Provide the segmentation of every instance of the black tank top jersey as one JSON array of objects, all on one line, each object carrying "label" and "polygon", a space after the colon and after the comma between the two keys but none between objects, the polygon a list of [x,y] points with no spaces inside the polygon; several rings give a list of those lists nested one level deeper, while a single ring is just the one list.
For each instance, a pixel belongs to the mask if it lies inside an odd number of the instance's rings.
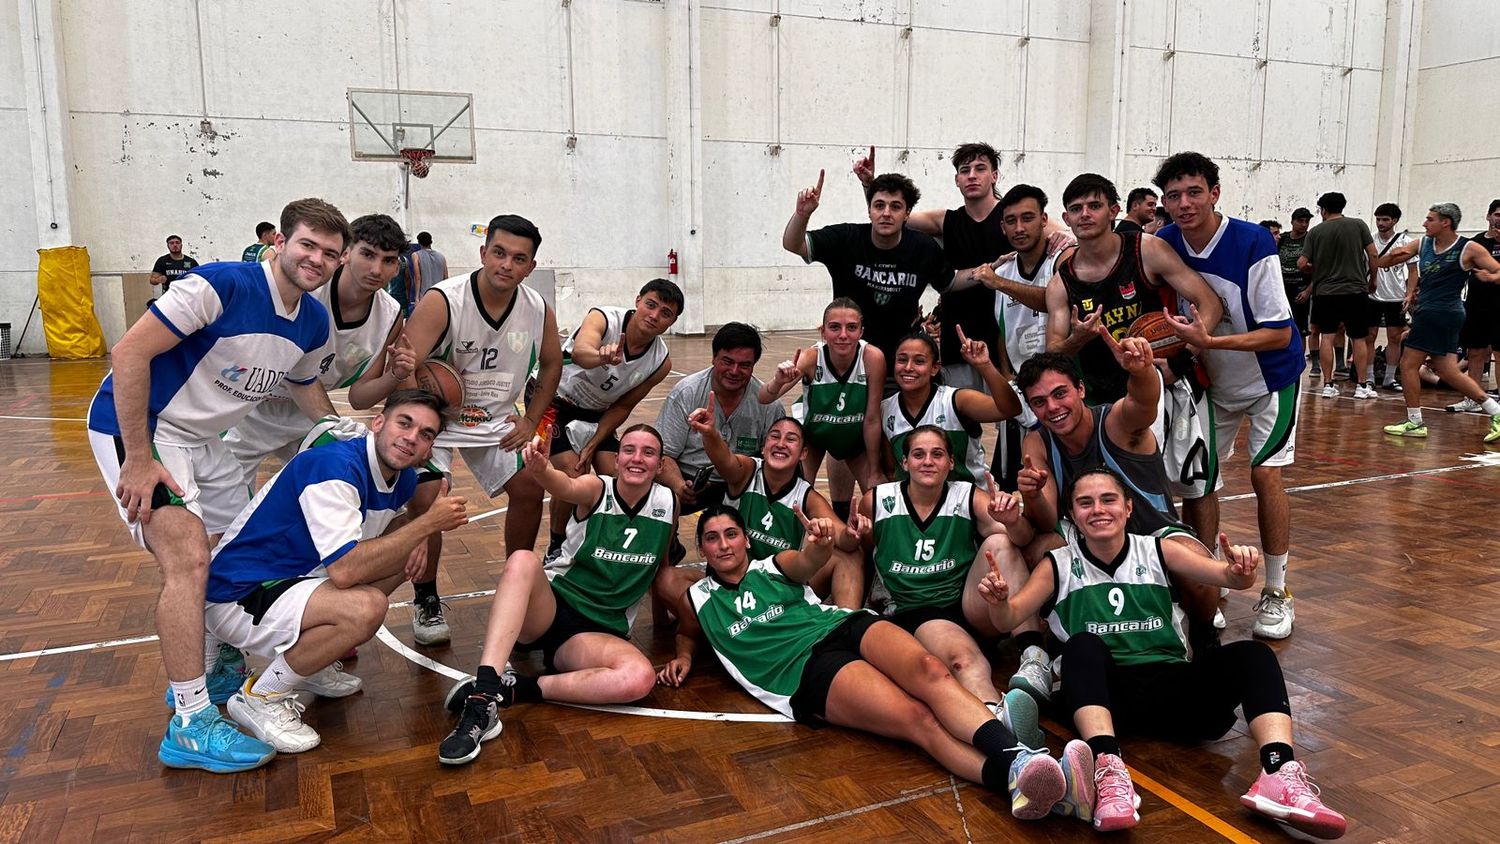
[{"label": "black tank top jersey", "polygon": [[[1123,338],[1134,321],[1145,313],[1162,311],[1164,307],[1175,313],[1177,309],[1176,292],[1170,286],[1152,284],[1141,262],[1141,232],[1118,233],[1120,240],[1120,254],[1110,273],[1101,281],[1092,283],[1080,280],[1073,268],[1076,251],[1056,266],[1066,290],[1070,308],[1077,306],[1080,318],[1086,318],[1096,309],[1102,308],[1101,323],[1117,339]],[[1128,378],[1103,339],[1095,338],[1080,349],[1078,359],[1086,388],[1087,401],[1093,405],[1103,405],[1124,397]]]},{"label": "black tank top jersey", "polygon": [[1039,427],[1058,496],[1059,518],[1066,510],[1062,497],[1074,479],[1083,471],[1104,466],[1122,477],[1134,507],[1126,528],[1131,533],[1150,535],[1167,526],[1188,531],[1179,518],[1168,489],[1168,477],[1160,450],[1151,455],[1134,454],[1113,444],[1105,432],[1105,422],[1114,405],[1104,405],[1092,408],[1095,423],[1094,432],[1082,451],[1075,455],[1067,454],[1058,440],[1044,427]]},{"label": "black tank top jersey", "polygon": [[[982,340],[988,344],[991,358],[998,366],[1001,346],[998,325],[994,318],[994,291],[981,284],[965,290],[943,296],[941,306],[940,359],[944,365],[963,363],[956,327],[960,324],[969,339]],[[942,235],[947,264],[955,271],[964,270],[989,262],[1014,250],[1001,227],[1001,208],[998,203],[983,221],[974,221],[963,207],[948,210],[944,217]]]},{"label": "black tank top jersey", "polygon": [[[1467,286],[1466,309],[1474,313],[1489,314],[1500,309],[1500,285],[1481,282],[1471,274]],[[1491,238],[1487,231],[1471,238],[1494,257],[1500,261],[1500,242]]]}]

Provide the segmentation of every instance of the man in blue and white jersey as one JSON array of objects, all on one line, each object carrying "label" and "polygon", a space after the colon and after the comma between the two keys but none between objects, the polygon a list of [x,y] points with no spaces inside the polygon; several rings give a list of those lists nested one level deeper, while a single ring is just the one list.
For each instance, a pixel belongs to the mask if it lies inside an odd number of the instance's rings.
[{"label": "man in blue and white jersey", "polygon": [[328,357],[329,315],[310,293],[327,282],[346,254],[351,230],[340,211],[320,199],[303,199],[283,209],[275,259],[259,263],[206,264],[179,278],[113,348],[112,367],[89,407],[88,436],[98,466],[134,539],[156,557],[165,581],[156,609],[157,628],[176,711],[158,753],[164,765],[228,773],[262,765],[275,753],[271,747],[240,734],[220,718],[212,702],[204,664],[217,656],[217,643],[205,648],[202,607],[212,535],[222,534],[249,499],[237,463],[219,437],[285,382],[292,398],[311,421],[334,412],[318,376]]},{"label": "man in blue and white jersey", "polygon": [[[345,264],[335,271],[329,283],[311,294],[329,311],[331,340],[327,364],[320,366],[319,380],[327,391],[348,388],[348,403],[356,410],[366,410],[379,404],[414,372],[415,356],[404,336],[404,323],[399,303],[383,289],[396,272],[406,237],[397,221],[382,213],[357,217],[351,224],[351,246]],[[260,464],[268,456],[278,457],[283,464],[293,456],[312,425],[283,386],[225,434],[224,440],[240,465],[246,490],[253,490]],[[353,431],[359,429],[353,419],[344,419],[343,424]]]},{"label": "man in blue and white jersey", "polygon": [[301,451],[268,482],[236,518],[213,553],[209,569],[204,616],[208,632],[217,639],[272,660],[265,671],[248,679],[226,705],[232,718],[281,753],[295,753],[313,748],[321,741],[315,730],[302,722],[294,691],[303,690],[327,697],[343,697],[361,689],[361,679],[343,672],[338,657],[373,636],[385,619],[389,593],[409,578],[408,557],[428,536],[466,523],[464,499],[441,494],[419,518],[401,515],[417,486],[415,467],[426,461],[443,426],[440,398],[421,389],[394,392],[365,435]]},{"label": "man in blue and white jersey", "polygon": [[[1230,456],[1242,420],[1250,418],[1248,447],[1266,574],[1253,631],[1256,635],[1279,640],[1290,635],[1294,619],[1292,597],[1285,583],[1289,545],[1289,506],[1282,477],[1282,467],[1293,463],[1303,350],[1283,284],[1277,246],[1268,231],[1248,221],[1231,218],[1214,210],[1220,195],[1219,170],[1214,162],[1196,152],[1181,152],[1166,159],[1153,179],[1174,222],[1157,233],[1206,281],[1223,303],[1223,317],[1211,336],[1192,314],[1171,316],[1175,332],[1199,351],[1210,376],[1207,427],[1211,443],[1210,475],[1218,475],[1218,465]],[[1210,507],[1198,514],[1205,523],[1196,525],[1201,537],[1218,536],[1218,502],[1212,497]],[[1218,477],[1212,477],[1209,488],[1218,486]]]}]

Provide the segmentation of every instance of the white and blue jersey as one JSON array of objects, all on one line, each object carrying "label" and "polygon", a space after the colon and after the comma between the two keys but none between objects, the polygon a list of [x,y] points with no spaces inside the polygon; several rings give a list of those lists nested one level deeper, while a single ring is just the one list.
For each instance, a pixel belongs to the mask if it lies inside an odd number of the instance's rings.
[{"label": "white and blue jersey", "polygon": [[[273,395],[284,380],[300,384],[312,383],[333,361],[329,340],[329,316],[325,307],[305,292],[290,311],[285,309],[268,264],[238,263],[205,264],[179,279],[148,310],[181,339],[181,343],[151,360],[148,425],[159,442],[192,446],[213,439],[242,420],[259,402]],[[118,437],[112,371],[103,381],[89,408],[88,429]]]},{"label": "white and blue jersey", "polygon": [[1169,243],[1189,267],[1203,277],[1223,303],[1223,317],[1214,335],[1240,334],[1262,328],[1292,327],[1290,344],[1286,348],[1253,352],[1210,349],[1203,355],[1212,383],[1212,398],[1223,403],[1233,403],[1274,393],[1298,381],[1304,364],[1302,341],[1295,327],[1282,279],[1281,266],[1276,244],[1266,228],[1225,215],[1213,237],[1201,252],[1194,252],[1175,224],[1164,227],[1155,235]]},{"label": "white and blue jersey", "polygon": [[208,603],[235,602],[265,583],[307,575],[342,558],[362,539],[380,536],[413,496],[416,485],[416,471],[405,468],[388,484],[382,475],[372,435],[346,441],[330,443],[299,453],[259,491],[246,509],[235,519],[212,554],[206,596]]}]

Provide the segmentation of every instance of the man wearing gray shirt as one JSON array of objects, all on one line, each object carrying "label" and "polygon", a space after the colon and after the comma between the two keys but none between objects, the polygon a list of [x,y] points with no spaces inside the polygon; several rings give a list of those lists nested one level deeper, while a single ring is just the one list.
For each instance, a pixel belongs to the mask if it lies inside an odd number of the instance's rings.
[{"label": "man wearing gray shirt", "polygon": [[424,293],[438,282],[448,278],[448,267],[445,256],[432,248],[432,235],[424,230],[418,234],[417,241],[421,248],[412,256],[418,265],[418,276],[420,280],[420,295]]},{"label": "man wearing gray shirt", "polygon": [[676,493],[684,516],[721,500],[725,487],[704,450],[702,437],[688,426],[687,416],[695,410],[708,407],[708,393],[713,392],[715,427],[734,452],[749,455],[758,453],[761,442],[773,423],[786,414],[779,402],[763,406],[755,397],[762,383],[751,374],[762,353],[761,337],[752,326],[733,321],[722,326],[713,337],[711,366],[685,377],[675,385],[663,404],[656,425],[663,438],[663,459],[658,481]]},{"label": "man wearing gray shirt", "polygon": [[[1367,336],[1370,323],[1369,293],[1376,287],[1370,264],[1377,254],[1372,235],[1362,219],[1342,216],[1347,201],[1342,193],[1330,192],[1322,195],[1317,202],[1323,222],[1308,232],[1303,253],[1296,265],[1311,276],[1311,326],[1330,340],[1342,327],[1353,344],[1352,380],[1357,383],[1355,398],[1373,398],[1373,385],[1359,382],[1371,360],[1371,345]],[[1326,374],[1322,396],[1335,399],[1341,394],[1333,382],[1335,343],[1325,342],[1320,347],[1321,367]]]}]

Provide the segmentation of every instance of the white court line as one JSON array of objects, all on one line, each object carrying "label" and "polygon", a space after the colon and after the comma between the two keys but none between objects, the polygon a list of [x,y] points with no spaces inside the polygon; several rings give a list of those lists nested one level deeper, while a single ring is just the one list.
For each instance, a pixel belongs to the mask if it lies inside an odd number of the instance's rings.
[{"label": "white court line", "polygon": [[906,803],[942,793],[950,788],[950,784],[944,784],[908,793],[898,797],[860,807],[826,815],[816,818],[724,841],[720,844],[741,844],[807,828],[889,807]]},{"label": "white court line", "polygon": [[56,421],[79,422],[86,422],[87,418],[59,417],[23,416],[0,415],[0,419],[6,420],[29,421]]},{"label": "white court line", "polygon": [[[790,723],[791,719],[779,714],[761,713],[733,713],[674,710],[628,706],[562,703],[569,707],[609,713],[673,719],[728,722]],[[457,681],[471,678],[471,675],[448,666],[414,650],[396,637],[383,625],[376,633],[376,639],[414,664]]]},{"label": "white court line", "polygon": [[[1289,493],[1312,491],[1366,484],[1383,481],[1477,469],[1492,465],[1484,462],[1476,462],[1463,465],[1417,470],[1409,472],[1381,475],[1288,488],[1284,492]],[[1219,498],[1220,501],[1233,501],[1254,498],[1253,492]]]},{"label": "white court line", "polygon": [[[1383,481],[1449,473],[1497,466],[1493,462],[1481,461],[1452,466],[1373,476],[1290,488],[1286,490],[1287,494],[1367,484]],[[117,647],[157,641],[157,636],[149,635],[90,643],[57,647],[10,654],[0,654],[0,663],[21,659],[88,650]],[[458,600],[476,597],[486,597],[494,595],[493,589],[448,596],[447,600]],[[507,511],[508,507],[501,507],[472,517],[469,522],[475,522]],[[1253,492],[1219,498],[1222,501],[1235,501],[1254,498]],[[391,608],[409,605],[406,601],[390,603]],[[604,711],[624,711],[619,706]],[[780,715],[774,718],[783,720]]]}]

